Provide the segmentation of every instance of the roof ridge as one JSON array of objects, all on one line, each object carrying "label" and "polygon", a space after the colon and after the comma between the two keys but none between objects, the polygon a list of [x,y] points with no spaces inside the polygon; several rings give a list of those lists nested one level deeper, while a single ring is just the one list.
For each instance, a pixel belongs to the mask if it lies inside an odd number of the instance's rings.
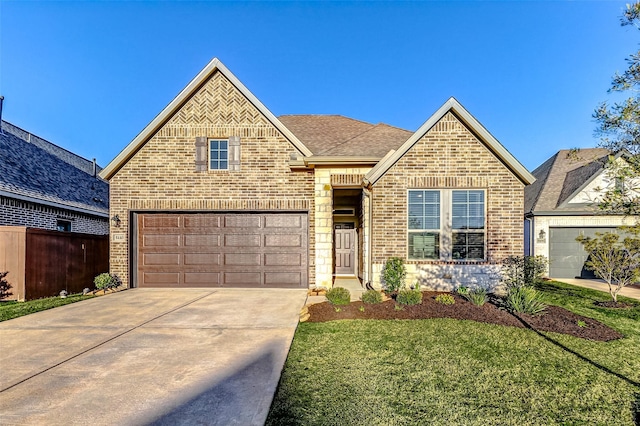
[{"label": "roof ridge", "polygon": [[413,133],[412,131],[407,129],[401,128],[397,126],[382,122],[380,122],[375,125],[376,126],[381,125],[399,130],[404,131],[411,133]]},{"label": "roof ridge", "polygon": [[[20,139],[43,150],[70,165],[88,174],[92,175],[93,161],[83,157],[73,152],[50,141],[22,128],[14,124],[3,119],[2,122],[2,130],[7,132]],[[64,158],[64,155],[69,155],[86,163],[82,165],[88,167],[85,169],[78,164],[74,164],[71,160]],[[96,173],[100,172],[102,168],[96,164]],[[47,144],[52,149],[47,149],[41,145]],[[24,135],[30,135],[27,140]],[[37,141],[41,143],[33,143]],[[55,151],[63,151],[61,153]],[[36,141],[33,140],[34,137]]]},{"label": "roof ridge", "polygon": [[[373,130],[377,127],[377,125],[370,123],[362,122],[370,125],[373,126],[364,131],[355,135],[350,138],[343,141],[337,144],[330,149],[322,153],[324,153],[329,152],[334,150],[339,147],[344,145],[350,141],[351,141]],[[360,120],[355,120],[358,121]]]},{"label": "roof ridge", "polygon": [[535,177],[536,175],[536,171],[542,168],[546,164],[551,161],[547,171],[544,175],[539,178],[537,176],[535,181],[540,181],[540,189],[537,193],[531,205],[530,212],[533,212],[540,198],[544,191],[549,180],[549,177],[554,168],[560,153],[562,150],[558,151],[534,170],[532,173]]}]

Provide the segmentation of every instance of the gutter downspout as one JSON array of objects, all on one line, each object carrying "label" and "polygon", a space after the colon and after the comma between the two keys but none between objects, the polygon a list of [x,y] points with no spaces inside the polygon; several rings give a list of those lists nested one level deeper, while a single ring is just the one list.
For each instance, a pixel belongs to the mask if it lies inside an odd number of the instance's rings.
[{"label": "gutter downspout", "polygon": [[368,206],[368,210],[366,213],[368,217],[368,225],[367,251],[367,275],[366,279],[368,284],[372,287],[372,253],[371,249],[372,245],[372,230],[373,226],[372,221],[372,202],[371,191],[365,187],[363,187],[363,194],[367,197],[369,201]]},{"label": "gutter downspout", "polygon": [[2,113],[4,97],[0,95],[0,133],[2,133]]}]

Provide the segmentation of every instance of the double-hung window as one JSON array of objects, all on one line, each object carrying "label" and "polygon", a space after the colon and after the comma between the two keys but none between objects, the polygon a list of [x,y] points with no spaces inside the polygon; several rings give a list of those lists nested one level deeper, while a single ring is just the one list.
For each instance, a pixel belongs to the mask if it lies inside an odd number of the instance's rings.
[{"label": "double-hung window", "polygon": [[436,260],[482,260],[486,258],[485,251],[486,237],[485,190],[421,190],[408,190],[408,259],[413,260],[427,259]]},{"label": "double-hung window", "polygon": [[454,260],[463,259],[485,259],[485,210],[484,191],[480,190],[454,190],[452,193],[452,257]]},{"label": "double-hung window", "polygon": [[410,259],[440,259],[441,210],[441,195],[439,190],[410,190],[408,196],[408,209],[409,213],[408,224],[408,246]]},{"label": "double-hung window", "polygon": [[209,142],[209,170],[228,170],[228,160],[229,156],[228,141],[226,140],[211,139]]}]

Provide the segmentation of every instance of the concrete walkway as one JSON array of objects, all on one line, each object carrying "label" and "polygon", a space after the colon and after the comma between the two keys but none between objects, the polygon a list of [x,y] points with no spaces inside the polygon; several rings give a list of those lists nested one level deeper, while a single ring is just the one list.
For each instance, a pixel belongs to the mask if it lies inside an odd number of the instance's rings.
[{"label": "concrete walkway", "polygon": [[262,425],[266,418],[298,321],[299,312],[306,300],[306,290],[187,289],[183,290],[134,289],[92,299],[0,323],[0,424],[5,425],[90,425],[178,425],[207,424],[232,425]]},{"label": "concrete walkway", "polygon": [[[553,280],[577,286],[582,287],[598,290],[609,293],[608,285],[602,280],[576,279],[561,278]],[[624,287],[620,292],[619,295],[640,300],[640,286],[636,285]]]}]

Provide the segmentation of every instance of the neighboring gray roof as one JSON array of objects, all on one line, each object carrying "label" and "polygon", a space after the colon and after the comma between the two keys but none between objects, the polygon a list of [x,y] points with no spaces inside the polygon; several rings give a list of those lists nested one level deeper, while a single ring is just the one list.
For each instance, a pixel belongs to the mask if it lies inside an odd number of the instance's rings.
[{"label": "neighboring gray roof", "polygon": [[584,206],[571,207],[563,205],[576,191],[593,178],[602,170],[611,152],[603,148],[587,148],[583,149],[560,150],[531,173],[537,178],[535,182],[525,188],[525,213],[535,212],[566,211],[584,211]]},{"label": "neighboring gray roof", "polygon": [[[0,137],[0,195],[32,201],[76,211],[108,217],[109,188],[108,183],[93,175],[93,163],[3,120]],[[96,173],[102,170],[97,166]]]},{"label": "neighboring gray roof", "polygon": [[414,132],[387,125],[383,123],[373,124],[338,115],[285,115],[277,118],[306,146],[317,156],[348,157],[375,157],[382,158],[389,150],[399,148]]}]

